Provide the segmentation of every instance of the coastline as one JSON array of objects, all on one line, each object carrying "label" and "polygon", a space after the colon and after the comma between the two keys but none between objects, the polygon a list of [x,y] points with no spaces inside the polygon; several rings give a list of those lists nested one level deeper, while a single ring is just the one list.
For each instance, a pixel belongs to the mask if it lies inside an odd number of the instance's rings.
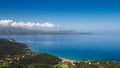
[{"label": "coastline", "polygon": [[66,62],[70,62],[72,64],[75,62],[80,62],[78,61],[77,61],[65,58],[60,58],[63,60],[60,62],[64,62],[62,63]]},{"label": "coastline", "polygon": [[[0,49],[1,47],[0,53],[4,55],[5,55],[5,57],[1,57],[0,64],[1,62],[0,67],[4,68],[2,67],[6,67],[9,68],[9,67],[13,68],[17,68],[19,65],[21,68],[25,67],[26,68],[35,68],[36,66],[40,68],[41,68],[41,65],[44,68],[91,68],[89,67],[94,68],[114,68],[111,66],[114,66],[116,68],[120,68],[120,62],[116,62],[108,60],[102,60],[104,61],[96,60],[90,60],[82,61],[78,60],[80,61],[65,58],[53,55],[48,53],[40,52],[35,52],[31,50],[29,46],[23,43],[19,43],[13,39],[0,39]],[[6,52],[6,54],[4,53],[3,52],[4,52],[4,48],[8,48],[6,47],[10,47],[10,50],[9,51],[5,50]],[[19,52],[17,51],[15,52],[15,50],[14,49],[20,50],[19,51]],[[20,63],[21,61],[22,63],[22,64]],[[24,49],[24,54],[23,52]],[[16,52],[17,52],[18,52],[17,54]],[[21,53],[22,51],[22,55]],[[9,53],[10,52],[12,53]]]}]

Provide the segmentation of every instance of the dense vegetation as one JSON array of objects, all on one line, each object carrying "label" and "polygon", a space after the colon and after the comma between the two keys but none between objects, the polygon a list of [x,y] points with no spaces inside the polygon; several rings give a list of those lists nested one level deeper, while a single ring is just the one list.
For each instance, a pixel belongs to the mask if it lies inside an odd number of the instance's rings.
[{"label": "dense vegetation", "polygon": [[49,54],[43,53],[36,53],[31,51],[26,44],[16,42],[15,40],[11,39],[7,40],[9,39],[0,39],[0,67],[4,67],[17,68],[39,68],[43,67],[44,68],[44,67],[51,68],[49,67],[53,68],[54,64],[59,64],[57,63],[61,61],[61,59],[55,56]]},{"label": "dense vegetation", "polygon": [[[28,53],[23,55],[15,56],[12,58],[12,62],[10,63],[9,63],[9,67],[14,68],[18,67],[25,68],[40,68],[42,67],[45,68],[43,67],[52,68],[54,67],[54,64],[58,64],[58,63],[60,60],[58,57],[54,56],[44,53],[40,53],[30,52],[32,53]],[[5,61],[10,62],[11,61],[7,60]]]},{"label": "dense vegetation", "polygon": [[25,53],[30,51],[29,47],[25,44],[23,43],[19,43],[17,42],[13,39],[0,39],[0,58],[5,57],[10,55],[14,55],[25,54]]}]

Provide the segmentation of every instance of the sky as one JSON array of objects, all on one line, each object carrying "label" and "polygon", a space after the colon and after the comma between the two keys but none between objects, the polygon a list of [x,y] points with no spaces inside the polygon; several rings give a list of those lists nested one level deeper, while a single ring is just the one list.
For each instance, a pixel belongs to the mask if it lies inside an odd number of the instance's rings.
[{"label": "sky", "polygon": [[60,29],[70,29],[74,30],[89,31],[119,31],[120,29],[120,0],[0,0],[0,20],[11,20],[16,22],[19,24],[20,22],[29,23],[27,22],[38,23],[46,23],[46,22],[50,25],[58,25],[62,28]]}]

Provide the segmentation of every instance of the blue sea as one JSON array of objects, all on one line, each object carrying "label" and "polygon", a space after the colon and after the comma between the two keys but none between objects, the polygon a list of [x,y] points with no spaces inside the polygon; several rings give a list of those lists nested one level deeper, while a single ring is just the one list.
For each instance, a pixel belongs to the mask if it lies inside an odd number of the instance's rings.
[{"label": "blue sea", "polygon": [[120,61],[120,32],[119,34],[115,33],[116,34],[112,33],[105,34],[99,33],[95,33],[97,34],[83,35],[1,35],[0,38],[13,39],[14,39],[19,42],[26,43],[33,51],[38,52],[43,52],[58,56],[63,58],[67,58],[67,59],[83,61],[84,60],[105,60]]}]

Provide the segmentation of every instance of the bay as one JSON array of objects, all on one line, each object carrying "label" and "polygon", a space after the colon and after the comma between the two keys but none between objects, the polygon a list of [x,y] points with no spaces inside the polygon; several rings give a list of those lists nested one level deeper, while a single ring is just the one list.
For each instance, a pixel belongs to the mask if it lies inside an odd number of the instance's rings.
[{"label": "bay", "polygon": [[1,35],[0,38],[13,39],[17,40],[16,41],[24,43],[28,45],[33,51],[38,52],[43,52],[51,54],[64,58],[75,60],[81,60],[79,61],[88,60],[105,60],[120,61],[120,35],[118,34],[93,34],[91,35]]}]

